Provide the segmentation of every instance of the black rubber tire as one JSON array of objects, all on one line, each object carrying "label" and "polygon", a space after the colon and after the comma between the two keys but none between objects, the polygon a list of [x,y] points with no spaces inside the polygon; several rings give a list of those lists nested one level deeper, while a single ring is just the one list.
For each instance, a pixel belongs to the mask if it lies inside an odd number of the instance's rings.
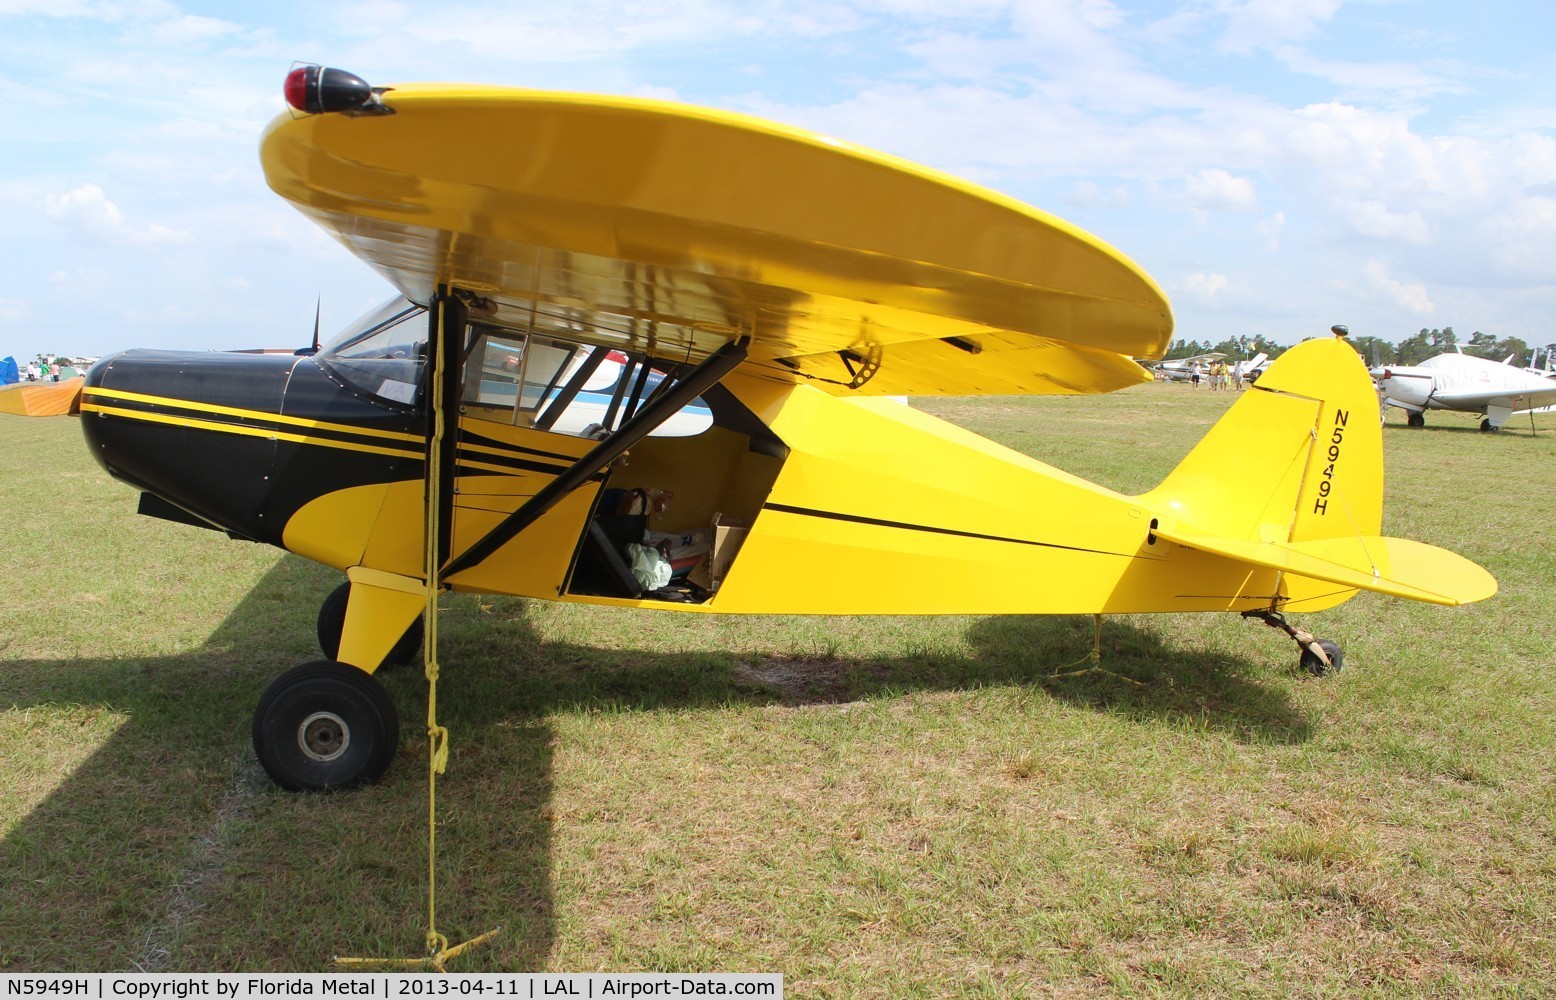
[{"label": "black rubber tire", "polygon": [[372,676],[350,665],[332,661],[313,661],[293,667],[274,681],[261,696],[253,718],[252,739],[256,756],[273,781],[282,788],[295,791],[332,791],[352,788],[378,779],[390,765],[399,743],[399,718],[390,697]]},{"label": "black rubber tire", "polygon": [[1480,424],[1480,429],[1482,432],[1491,433],[1498,431],[1499,428],[1491,423],[1489,419],[1484,419]]},{"label": "black rubber tire", "polygon": [[[316,632],[320,648],[325,657],[332,660],[338,657],[351,585],[348,580],[330,592],[321,605],[316,624]],[[424,637],[423,619],[419,616],[407,629],[382,662],[375,669],[398,666],[411,662],[419,651]]]},{"label": "black rubber tire", "polygon": [[1302,651],[1300,662],[1301,668],[1316,677],[1340,673],[1343,668],[1344,655],[1338,644],[1326,639],[1318,639],[1317,642],[1329,657],[1330,665],[1326,664],[1305,647]]},{"label": "black rubber tire", "polygon": [[1408,412],[1407,417],[1407,424],[1409,427],[1420,428],[1425,426],[1424,413]]}]

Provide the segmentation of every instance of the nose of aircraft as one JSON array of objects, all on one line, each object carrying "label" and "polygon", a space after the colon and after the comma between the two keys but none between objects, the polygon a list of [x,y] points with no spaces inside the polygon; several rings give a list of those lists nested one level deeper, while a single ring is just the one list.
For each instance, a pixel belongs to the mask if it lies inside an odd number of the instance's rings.
[{"label": "nose of aircraft", "polygon": [[111,475],[222,528],[252,539],[266,538],[263,511],[275,448],[275,434],[288,374],[297,359],[290,356],[148,350],[131,350],[100,360],[88,373],[82,393],[81,410],[83,433],[94,456]]}]

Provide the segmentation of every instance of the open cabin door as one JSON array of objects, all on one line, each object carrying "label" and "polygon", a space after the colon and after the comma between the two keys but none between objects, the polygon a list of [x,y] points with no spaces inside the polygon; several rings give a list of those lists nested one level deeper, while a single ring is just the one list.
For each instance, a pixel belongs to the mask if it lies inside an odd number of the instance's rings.
[{"label": "open cabin door", "polygon": [[[589,365],[596,348],[549,338],[475,325],[467,327],[459,387],[457,455],[452,508],[453,528],[451,551],[457,557],[478,544],[577,463],[598,442],[580,434],[586,427],[561,399],[583,366]],[[481,561],[446,577],[457,588],[554,599],[559,595],[600,488],[599,476],[588,478]],[[574,399],[588,382],[586,377],[575,387]]]}]

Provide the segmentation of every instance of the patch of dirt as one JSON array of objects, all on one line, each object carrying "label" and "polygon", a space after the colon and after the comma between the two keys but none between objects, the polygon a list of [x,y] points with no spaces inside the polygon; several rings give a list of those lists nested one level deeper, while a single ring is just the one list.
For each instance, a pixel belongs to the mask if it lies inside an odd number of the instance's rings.
[{"label": "patch of dirt", "polygon": [[753,662],[739,664],[732,673],[735,686],[745,689],[763,689],[774,691],[786,705],[840,705],[857,700],[860,694],[878,684],[889,672],[882,666],[837,658],[785,657],[767,657]]}]

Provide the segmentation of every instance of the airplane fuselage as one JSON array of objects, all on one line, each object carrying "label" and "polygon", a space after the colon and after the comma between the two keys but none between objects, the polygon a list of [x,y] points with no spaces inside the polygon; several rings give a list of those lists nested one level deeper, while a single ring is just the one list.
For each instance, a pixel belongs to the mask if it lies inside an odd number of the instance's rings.
[{"label": "airplane fuselage", "polygon": [[[715,359],[660,375],[668,390],[637,403],[653,369],[628,358],[608,395],[606,426],[573,427],[564,415],[603,350],[490,328],[465,330],[448,440],[430,452],[425,352],[400,335],[426,329],[425,311],[414,306],[369,329],[394,333],[370,353],[351,337],[311,357],[134,350],[104,359],[89,372],[79,408],[88,445],[109,473],[143,491],[141,511],[270,544],[344,571],[348,583],[320,607],[319,633],[326,660],[298,665],[260,698],[254,744],[270,774],[287,787],[343,787],[381,774],[394,741],[393,709],[368,675],[415,650],[428,601],[428,549],[440,551],[439,585],[458,591],[701,613],[860,614],[1088,614],[1185,611],[1310,612],[1344,602],[1362,587],[1447,603],[1482,597],[1495,583],[1457,557],[1381,536],[1381,436],[1370,378],[1346,343],[1313,341],[1287,353],[1154,491],[1130,497],[1077,478],[889,398],[845,397],[735,369],[698,381]],[[704,546],[705,577],[649,583],[629,563],[650,532]],[[1393,558],[1468,582],[1442,593],[1388,575]],[[691,408],[704,414],[672,436],[633,433]],[[493,338],[523,343],[516,372],[492,350]],[[423,503],[427,482],[439,482],[437,504]],[[424,544],[433,521],[441,527],[437,546]]]},{"label": "airplane fuselage", "polygon": [[[588,479],[487,559],[445,580],[455,590],[706,612],[846,614],[1079,613],[1252,609],[1306,599],[1329,601],[1270,572],[1153,538],[1151,505],[1076,478],[890,399],[854,400],[738,373],[705,394],[712,425],[694,436],[644,438],[619,460]],[[283,548],[349,573],[423,579],[423,480],[427,430],[418,399],[385,399],[340,376],[327,358],[129,350],[100,362],[89,375],[82,402],[83,425],[91,450],[110,473],[153,496],[141,508]],[[596,440],[515,423],[510,402],[487,407],[471,389],[458,422],[450,552],[465,551],[580,459]],[[645,527],[666,534],[712,533],[714,521],[736,526],[741,543],[716,591],[688,603],[633,589],[592,546],[590,525],[615,516],[620,496],[637,489],[674,498]]]},{"label": "airplane fuselage", "polygon": [[1551,402],[1552,384],[1549,380],[1507,364],[1463,354],[1440,354],[1414,366],[1378,366],[1371,372],[1385,403],[1407,410],[1412,426],[1420,426],[1425,410],[1446,410],[1485,414],[1483,429],[1493,430],[1501,427],[1514,412]]}]

